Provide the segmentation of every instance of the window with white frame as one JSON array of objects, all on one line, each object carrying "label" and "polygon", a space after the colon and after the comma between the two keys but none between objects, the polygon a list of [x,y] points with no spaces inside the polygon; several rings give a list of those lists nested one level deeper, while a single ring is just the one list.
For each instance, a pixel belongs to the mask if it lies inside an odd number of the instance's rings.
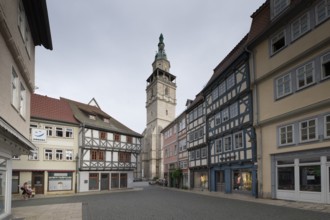
[{"label": "window with white frame", "polygon": [[52,149],[44,149],[44,160],[52,160],[53,158],[53,153]]},{"label": "window with white frame", "polygon": [[286,41],[285,32],[283,29],[282,31],[278,33],[274,36],[271,39],[271,54],[274,54],[286,46]]},{"label": "window with white frame", "polygon": [[224,151],[227,152],[232,150],[232,138],[231,136],[227,136],[225,137],[224,138]]},{"label": "window with white frame", "polygon": [[226,89],[226,85],[225,81],[223,82],[219,85],[219,96],[223,95],[224,93],[225,95]]},{"label": "window with white frame", "polygon": [[207,156],[207,148],[205,147],[201,149],[201,158],[206,158]]},{"label": "window with white frame", "polygon": [[330,0],[322,0],[316,7],[315,9],[316,13],[316,23],[318,24],[322,22],[328,18],[329,18],[330,14]]},{"label": "window with white frame", "polygon": [[72,161],[73,159],[73,150],[66,150],[66,160]]},{"label": "window with white frame", "polygon": [[55,153],[56,160],[63,160],[63,150],[61,149],[57,149],[56,148]]},{"label": "window with white frame", "polygon": [[26,90],[22,83],[20,85],[20,98],[19,111],[21,116],[25,117],[26,111]]},{"label": "window with white frame", "polygon": [[228,120],[229,120],[229,112],[228,108],[226,108],[222,110],[222,121],[224,122]]},{"label": "window with white frame", "polygon": [[239,149],[243,148],[243,133],[241,132],[237,132],[239,133],[235,133],[234,136],[234,149]]},{"label": "window with white frame", "polygon": [[301,67],[296,70],[297,76],[297,83],[298,89],[301,89],[310,85],[311,83],[312,85],[315,81],[314,64],[313,62],[310,62]]},{"label": "window with white frame", "polygon": [[34,128],[38,128],[38,125],[36,124],[30,124],[29,133],[30,134],[32,134],[32,129]]},{"label": "window with white frame", "polygon": [[222,153],[222,139],[220,138],[221,139],[216,139],[215,142],[215,149],[216,153]]},{"label": "window with white frame", "polygon": [[271,3],[272,9],[272,16],[273,18],[280,14],[282,12],[287,8],[290,3],[290,1],[288,0],[272,0],[272,5]]},{"label": "window with white frame", "polygon": [[187,147],[186,143],[186,139],[183,139],[179,141],[179,149],[180,153],[181,151],[185,151]]},{"label": "window with white frame", "polygon": [[66,128],[66,130],[65,137],[70,138],[74,137],[73,136],[73,129],[71,128]]},{"label": "window with white frame", "polygon": [[292,40],[294,40],[306,33],[306,32],[310,30],[310,22],[309,13],[306,13],[294,21],[291,25],[291,28]]},{"label": "window with white frame", "polygon": [[45,126],[45,128],[47,132],[47,136],[53,136],[53,127],[49,126]]},{"label": "window with white frame", "polygon": [[190,160],[194,160],[195,158],[195,151],[191,151],[189,154],[189,156]]},{"label": "window with white frame", "polygon": [[215,116],[215,125],[219,125],[221,122],[221,112],[218,112]]},{"label": "window with white frame", "polygon": [[330,138],[330,115],[326,115],[325,118],[325,136],[326,138]]},{"label": "window with white frame", "polygon": [[194,152],[196,152],[196,159],[200,159],[200,149],[198,149]]},{"label": "window with white frame", "polygon": [[280,98],[289,94],[292,92],[292,83],[291,74],[289,73],[276,79],[276,94],[277,98]]},{"label": "window with white frame", "polygon": [[12,70],[11,86],[12,84],[11,88],[12,92],[11,90],[12,99],[11,102],[12,100],[12,104],[17,110],[19,107],[19,81],[18,76],[15,71],[13,67]]},{"label": "window with white frame", "polygon": [[28,160],[39,160],[39,149],[37,148],[34,150],[30,151],[30,153],[28,157]]},{"label": "window with white frame", "polygon": [[212,94],[212,99],[215,100],[218,98],[218,87],[217,87],[213,89]]},{"label": "window with white frame", "polygon": [[236,75],[232,74],[227,78],[226,82],[227,84],[227,89],[229,89],[235,85],[235,76]]},{"label": "window with white frame", "polygon": [[330,52],[322,56],[321,60],[322,70],[322,79],[330,78]]},{"label": "window with white frame", "polygon": [[279,128],[279,143],[280,145],[284,145],[293,144],[294,142],[294,127],[292,124],[290,125],[283,126]]},{"label": "window with white frame", "polygon": [[233,103],[232,105],[230,105],[229,109],[230,107],[230,118],[233,118],[237,116],[238,114],[238,103],[237,102]]},{"label": "window with white frame", "polygon": [[317,139],[317,123],[316,119],[310,119],[312,120],[308,120],[300,122],[300,140],[301,142],[312,141]]},{"label": "window with white frame", "polygon": [[60,127],[56,127],[56,137],[63,137],[63,128]]}]

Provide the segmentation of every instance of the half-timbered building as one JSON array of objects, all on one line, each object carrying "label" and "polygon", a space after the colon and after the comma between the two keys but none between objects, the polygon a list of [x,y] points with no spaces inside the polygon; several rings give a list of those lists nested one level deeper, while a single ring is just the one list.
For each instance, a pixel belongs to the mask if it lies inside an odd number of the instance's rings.
[{"label": "half-timbered building", "polygon": [[187,148],[189,160],[190,180],[190,188],[208,188],[208,153],[206,141],[206,134],[205,111],[205,106],[204,99],[201,93],[196,96],[194,101],[187,107],[186,113],[187,127],[186,125],[187,135]]},{"label": "half-timbered building", "polygon": [[213,75],[206,86],[203,91],[205,98],[206,96],[205,105],[207,130],[207,138],[209,150],[210,164],[210,191],[220,191],[230,193],[234,191],[241,192],[248,192],[252,195],[255,195],[256,172],[256,168],[254,164],[256,147],[255,148],[253,121],[252,118],[252,94],[250,88],[248,54],[244,49],[247,38],[247,34],[239,43],[215,69]]},{"label": "half-timbered building", "polygon": [[137,167],[137,159],[141,149],[141,140],[142,136],[127,127],[103,111],[101,109],[94,98],[87,104],[82,103],[67,99],[61,98],[69,103],[75,117],[80,123],[79,137],[78,168],[78,192],[106,190],[131,187],[134,179],[134,171]]}]

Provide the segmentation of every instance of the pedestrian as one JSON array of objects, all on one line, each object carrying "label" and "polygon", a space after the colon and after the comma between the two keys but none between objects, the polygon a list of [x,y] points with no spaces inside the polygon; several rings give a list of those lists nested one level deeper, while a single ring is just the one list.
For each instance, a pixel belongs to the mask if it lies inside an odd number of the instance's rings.
[{"label": "pedestrian", "polygon": [[28,184],[26,181],[20,189],[22,190],[23,199],[24,198],[26,200],[31,197],[32,191],[28,186]]}]

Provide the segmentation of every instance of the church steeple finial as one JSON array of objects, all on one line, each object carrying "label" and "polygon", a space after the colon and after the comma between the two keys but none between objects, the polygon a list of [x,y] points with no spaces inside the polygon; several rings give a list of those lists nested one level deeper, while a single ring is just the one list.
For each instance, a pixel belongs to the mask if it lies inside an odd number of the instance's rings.
[{"label": "church steeple finial", "polygon": [[163,43],[164,38],[162,34],[162,32],[159,38],[158,49],[158,51],[155,56],[155,60],[162,59],[168,60],[167,59],[167,58],[164,47],[165,47],[164,41]]}]

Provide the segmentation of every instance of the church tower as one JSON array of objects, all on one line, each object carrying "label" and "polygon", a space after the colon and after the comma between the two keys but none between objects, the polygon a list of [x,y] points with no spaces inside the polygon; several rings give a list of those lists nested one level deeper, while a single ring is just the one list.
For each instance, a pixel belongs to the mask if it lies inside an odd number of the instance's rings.
[{"label": "church tower", "polygon": [[158,48],[158,52],[156,53],[154,62],[152,63],[153,71],[147,80],[146,99],[147,126],[144,135],[142,154],[142,177],[149,179],[156,177],[163,178],[162,150],[161,147],[161,136],[159,132],[175,119],[176,97],[176,89],[175,76],[169,73],[170,63],[167,59],[163,35],[161,34],[159,38]]}]

